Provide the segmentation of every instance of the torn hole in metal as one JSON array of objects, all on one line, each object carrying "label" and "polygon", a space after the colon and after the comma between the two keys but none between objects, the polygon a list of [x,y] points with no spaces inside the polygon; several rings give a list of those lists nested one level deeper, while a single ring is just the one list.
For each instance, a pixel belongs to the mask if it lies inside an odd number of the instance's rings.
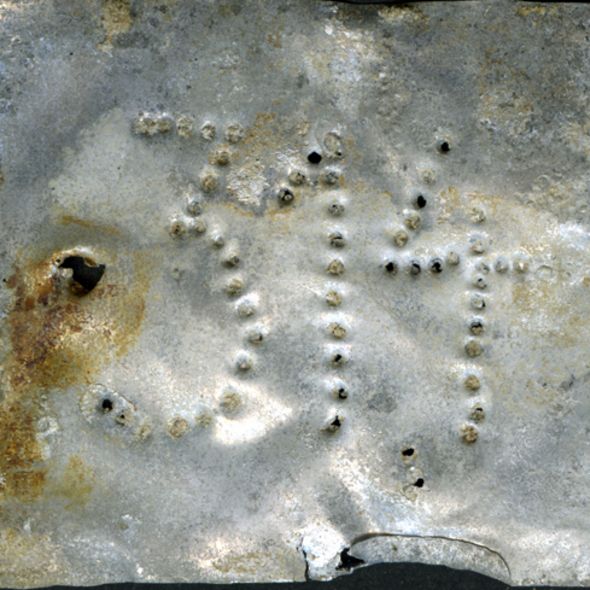
[{"label": "torn hole in metal", "polygon": [[590,16],[587,5],[511,1],[358,6],[324,1],[87,0],[60,4],[41,2],[0,2],[0,168],[0,585],[17,588],[121,582],[254,582],[333,578],[374,563],[412,561],[474,570],[515,585],[589,585],[590,454],[588,449],[590,306],[588,83],[585,30]]}]

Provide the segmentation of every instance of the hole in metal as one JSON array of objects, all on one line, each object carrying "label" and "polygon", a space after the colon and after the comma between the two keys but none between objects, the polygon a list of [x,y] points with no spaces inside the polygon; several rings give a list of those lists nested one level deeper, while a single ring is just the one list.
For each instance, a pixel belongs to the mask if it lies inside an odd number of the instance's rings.
[{"label": "hole in metal", "polygon": [[451,148],[449,143],[446,141],[442,141],[439,145],[439,151],[444,154],[449,153]]},{"label": "hole in metal", "polygon": [[74,255],[65,258],[59,266],[61,268],[73,269],[73,280],[76,284],[78,294],[86,294],[92,291],[96,286],[102,277],[106,268],[104,264],[97,265],[80,256]]},{"label": "hole in metal", "polygon": [[321,154],[315,151],[313,151],[308,154],[307,158],[309,162],[310,163],[316,165],[320,163],[322,159],[322,158]]},{"label": "hole in metal", "polygon": [[113,410],[113,404],[111,400],[107,398],[106,398],[102,400],[101,407],[104,413],[107,413]]},{"label": "hole in metal", "polygon": [[335,568],[338,570],[350,570],[366,563],[363,559],[361,559],[349,554],[350,548],[345,548],[340,554],[340,564]]}]

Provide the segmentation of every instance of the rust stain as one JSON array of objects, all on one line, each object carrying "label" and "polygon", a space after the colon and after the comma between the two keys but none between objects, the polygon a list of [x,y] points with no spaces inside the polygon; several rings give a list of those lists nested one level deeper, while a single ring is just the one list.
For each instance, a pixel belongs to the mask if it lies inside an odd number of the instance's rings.
[{"label": "rust stain", "polygon": [[461,197],[458,189],[454,186],[449,186],[441,191],[439,196],[440,208],[440,212],[437,218],[437,223],[443,223],[448,221],[455,211],[461,208]]},{"label": "rust stain", "polygon": [[274,32],[276,33],[271,33],[267,34],[267,38],[266,39],[268,44],[275,48],[282,48],[282,43],[281,36],[280,32]]},{"label": "rust stain", "polygon": [[219,14],[223,17],[226,18],[234,17],[239,15],[241,11],[240,5],[235,3],[227,3],[219,2],[218,5]]},{"label": "rust stain", "polygon": [[242,553],[238,552],[231,552],[221,556],[216,556],[211,562],[211,566],[220,573],[226,574],[231,573],[235,575],[250,577],[255,576],[264,568],[270,554],[272,557],[273,568],[276,567],[279,572],[291,571],[293,577],[298,577],[302,574],[299,570],[300,564],[296,562],[292,559],[292,554],[289,549],[271,544],[265,552],[247,551]]},{"label": "rust stain", "polygon": [[0,531],[0,571],[2,572],[3,584],[8,587],[19,588],[56,585],[63,581],[63,571],[71,571],[71,565],[63,553],[62,548],[55,545],[49,534],[42,534],[31,532],[25,532],[11,527],[7,527]]},{"label": "rust stain", "polygon": [[64,225],[77,225],[86,229],[96,230],[109,235],[121,235],[121,231],[117,227],[88,220],[79,218],[75,216],[67,214],[63,214],[59,219],[59,222]]},{"label": "rust stain", "polygon": [[251,218],[255,218],[256,214],[251,210],[237,204],[233,202],[224,202],[220,205],[226,208],[245,217]]},{"label": "rust stain", "polygon": [[542,5],[535,5],[531,6],[521,6],[517,7],[516,12],[517,15],[522,17],[535,16],[555,16],[558,12],[556,6],[549,7]]},{"label": "rust stain", "polygon": [[249,146],[249,150],[253,149],[272,148],[276,145],[277,137],[280,137],[280,131],[276,112],[259,112],[256,115],[253,125],[249,128],[246,131],[243,143]]},{"label": "rust stain", "polygon": [[11,351],[5,362],[2,386],[4,397],[0,404],[0,501],[11,497],[26,502],[34,500],[41,495],[46,484],[47,468],[42,459],[42,450],[36,436],[36,423],[44,413],[41,394],[56,388],[62,388],[81,383],[91,383],[94,375],[104,366],[127,352],[139,334],[145,310],[144,295],[149,285],[145,262],[139,254],[135,256],[131,282],[112,257],[105,254],[107,269],[99,284],[87,295],[77,295],[67,280],[54,272],[60,258],[75,252],[60,252],[40,260],[19,262],[6,285],[13,290],[13,303],[4,326],[11,344]]},{"label": "rust stain", "polygon": [[87,503],[93,490],[95,478],[93,470],[85,464],[81,457],[77,455],[72,455],[69,460],[60,481],[49,491],[54,495],[62,497],[67,501],[66,509],[70,510],[77,507],[84,507]]},{"label": "rust stain", "polygon": [[[512,303],[519,311],[521,315],[521,325],[542,335],[544,344],[550,343],[561,348],[579,346],[584,337],[586,321],[580,315],[572,313],[575,308],[568,299],[567,294],[560,288],[559,284],[552,284],[540,282],[525,282],[514,284],[512,288]],[[528,319],[541,316],[562,318],[559,325],[550,327],[531,322]]]},{"label": "rust stain", "polygon": [[489,194],[476,191],[467,192],[465,202],[471,206],[485,206],[488,212],[492,217],[500,213],[502,207],[506,207],[506,200],[504,196],[497,194]]},{"label": "rust stain", "polygon": [[[550,306],[554,308],[551,313],[562,314],[566,311],[556,296],[555,289],[550,285],[542,283],[524,283],[514,283],[512,287],[512,302],[522,314],[528,314],[537,313],[542,309],[546,311]],[[557,315],[554,317],[561,317]]]},{"label": "rust stain", "polygon": [[423,10],[411,3],[405,3],[392,6],[387,6],[379,9],[378,14],[386,22],[391,24],[401,22],[412,25],[418,28],[425,30],[429,23],[429,17]]},{"label": "rust stain", "polygon": [[259,571],[261,567],[264,567],[265,559],[265,554],[252,551],[241,554],[233,554],[226,555],[212,562],[212,564],[215,569],[223,573],[254,574]]},{"label": "rust stain", "polygon": [[296,215],[296,213],[303,204],[301,196],[296,196],[292,204],[287,206],[281,207],[275,204],[270,208],[266,210],[266,215],[271,221],[285,219]]},{"label": "rust stain", "polygon": [[8,371],[12,387],[19,388],[35,386],[43,388],[63,387],[82,382],[90,382],[91,376],[114,352],[119,356],[125,353],[135,338],[144,315],[144,301],[137,287],[129,290],[117,280],[112,281],[112,267],[108,267],[102,280],[92,292],[83,296],[76,295],[63,281],[52,273],[52,258],[19,268],[8,284],[14,284],[15,298],[14,305],[8,319],[11,334],[12,356]]},{"label": "rust stain", "polygon": [[105,35],[105,39],[99,46],[100,49],[108,49],[112,47],[113,38],[120,34],[128,31],[131,27],[133,20],[131,9],[131,0],[103,0],[103,10],[101,20]]},{"label": "rust stain", "polygon": [[232,159],[232,165],[236,166],[229,172],[227,180],[227,193],[232,197],[235,210],[244,209],[249,212],[253,206],[257,207],[260,203],[259,194],[265,182],[264,167],[263,162],[283,143],[286,132],[282,127],[275,112],[258,112],[252,125],[245,130],[244,138],[236,147]]},{"label": "rust stain", "polygon": [[36,439],[35,425],[38,408],[34,400],[15,401],[6,401],[0,405],[0,474],[2,478],[0,482],[0,501],[9,497],[15,497],[24,502],[30,502],[39,496],[45,482],[46,472],[38,466],[42,459],[42,454]]}]

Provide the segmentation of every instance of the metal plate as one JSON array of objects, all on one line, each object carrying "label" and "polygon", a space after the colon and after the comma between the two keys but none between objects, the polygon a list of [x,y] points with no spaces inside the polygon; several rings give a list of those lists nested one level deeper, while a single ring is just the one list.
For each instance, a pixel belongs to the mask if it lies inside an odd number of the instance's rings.
[{"label": "metal plate", "polygon": [[586,5],[481,2],[364,6],[307,0],[115,0],[74,2],[18,0],[0,3],[1,147],[2,402],[0,408],[0,585],[16,587],[125,581],[274,581],[330,578],[375,561],[419,561],[472,569],[515,584],[590,584],[589,352],[590,326],[588,39],[590,8]]}]

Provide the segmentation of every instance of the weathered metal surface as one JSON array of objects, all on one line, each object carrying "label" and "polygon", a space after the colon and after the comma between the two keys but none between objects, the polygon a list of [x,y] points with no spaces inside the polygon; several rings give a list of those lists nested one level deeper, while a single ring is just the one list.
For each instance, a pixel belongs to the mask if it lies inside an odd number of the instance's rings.
[{"label": "weathered metal surface", "polygon": [[406,6],[358,6],[308,0],[2,1],[0,15],[2,389],[0,411],[0,585],[19,587],[121,581],[249,581],[330,578],[367,562],[413,560],[473,569],[516,584],[590,584],[589,435],[590,324],[589,181],[589,6],[506,2],[424,3]]}]

